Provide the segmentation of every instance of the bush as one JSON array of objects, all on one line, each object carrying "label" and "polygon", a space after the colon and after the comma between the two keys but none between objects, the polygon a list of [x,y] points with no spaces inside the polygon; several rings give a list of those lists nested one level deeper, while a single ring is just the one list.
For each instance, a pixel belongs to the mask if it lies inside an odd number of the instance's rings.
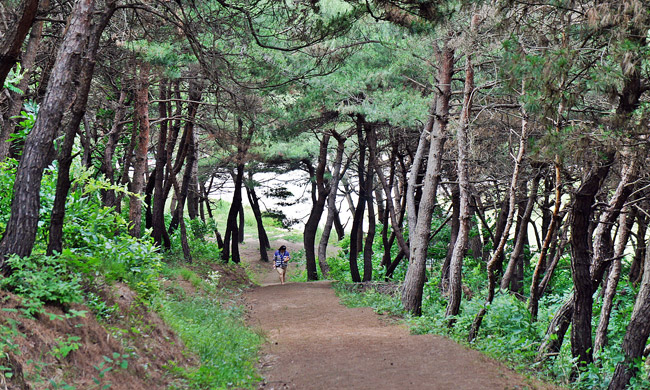
[{"label": "bush", "polygon": [[65,305],[81,301],[81,279],[77,273],[72,272],[61,259],[55,256],[35,255],[23,258],[13,255],[6,260],[13,271],[10,275],[0,280],[0,289],[7,289],[26,298],[25,304],[28,309],[28,314],[35,314],[47,303],[61,304]]}]

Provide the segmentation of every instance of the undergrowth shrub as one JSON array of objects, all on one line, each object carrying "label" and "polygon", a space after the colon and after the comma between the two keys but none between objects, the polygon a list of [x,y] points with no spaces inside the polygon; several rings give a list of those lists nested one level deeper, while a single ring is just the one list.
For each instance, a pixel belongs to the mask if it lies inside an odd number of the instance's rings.
[{"label": "undergrowth shrub", "polygon": [[13,271],[9,276],[0,279],[0,289],[9,290],[25,298],[24,304],[29,314],[35,314],[47,303],[56,303],[65,305],[81,301],[81,279],[79,275],[73,272],[56,256],[34,255],[27,257],[20,257],[13,255],[6,260]]},{"label": "undergrowth shrub", "polygon": [[[196,261],[220,261],[220,257],[221,251],[216,240],[205,238],[209,235],[211,236],[216,228],[216,223],[209,219],[204,222],[197,218],[193,219],[185,218],[185,223],[187,227],[187,237],[192,258]],[[165,256],[173,261],[181,261],[184,257],[181,242],[181,232],[179,227],[170,236],[171,248]]]},{"label": "undergrowth shrub", "polygon": [[255,367],[259,347],[263,340],[261,336],[246,328],[243,322],[243,308],[238,306],[224,307],[216,297],[195,296],[187,299],[164,298],[160,303],[160,313],[163,318],[180,336],[188,348],[198,354],[202,364],[197,368],[172,368],[175,372],[186,379],[190,389],[219,389],[232,388],[253,389],[261,378],[257,375]]}]

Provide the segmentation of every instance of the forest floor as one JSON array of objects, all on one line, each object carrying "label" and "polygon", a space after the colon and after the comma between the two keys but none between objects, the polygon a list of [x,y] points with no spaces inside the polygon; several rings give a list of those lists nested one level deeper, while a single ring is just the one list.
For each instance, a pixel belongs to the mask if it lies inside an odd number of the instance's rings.
[{"label": "forest floor", "polygon": [[[258,389],[397,389],[486,389],[510,390],[519,389],[556,389],[519,374],[493,359],[443,337],[431,335],[411,335],[406,327],[395,320],[377,315],[369,308],[349,308],[342,305],[328,281],[279,284],[279,279],[271,264],[260,262],[256,246],[252,243],[242,248],[242,260],[250,264],[260,286],[249,290],[245,295],[249,309],[248,325],[261,331],[267,338],[260,360],[260,372],[264,379]],[[284,241],[272,241],[273,249],[284,243],[290,252],[300,249],[299,245]]]}]

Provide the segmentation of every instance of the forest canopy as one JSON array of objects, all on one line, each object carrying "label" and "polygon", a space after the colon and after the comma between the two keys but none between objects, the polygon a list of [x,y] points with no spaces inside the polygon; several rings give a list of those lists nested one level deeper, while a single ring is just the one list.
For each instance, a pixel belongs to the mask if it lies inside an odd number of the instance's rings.
[{"label": "forest canopy", "polygon": [[[268,261],[267,217],[284,227],[296,224],[281,208],[291,206],[296,194],[270,183],[276,175],[291,173],[304,189],[309,212],[301,224],[307,279],[332,278],[356,283],[378,281],[399,284],[399,311],[419,318],[423,331],[443,332],[499,356],[517,355],[517,365],[532,364],[557,382],[580,388],[647,388],[650,323],[650,267],[647,230],[650,219],[650,179],[647,175],[650,73],[650,12],[642,0],[584,2],[569,0],[530,2],[507,1],[325,0],[320,1],[10,0],[0,5],[0,250],[1,288],[28,295],[33,288],[20,283],[30,269],[47,269],[55,279],[70,270],[81,279],[100,272],[131,284],[143,297],[155,294],[158,272],[166,254],[177,249],[188,264],[198,252],[192,241],[200,230],[215,235],[213,253],[223,262],[240,263],[239,244],[244,240],[244,203],[252,208],[262,261]],[[226,226],[217,226],[212,212],[217,208],[213,194],[226,187],[231,195]],[[33,295],[33,302],[58,301],[63,304],[81,299],[58,289],[49,298]],[[327,245],[343,248],[339,255],[327,258]],[[280,208],[265,207],[265,199],[279,201]]]}]

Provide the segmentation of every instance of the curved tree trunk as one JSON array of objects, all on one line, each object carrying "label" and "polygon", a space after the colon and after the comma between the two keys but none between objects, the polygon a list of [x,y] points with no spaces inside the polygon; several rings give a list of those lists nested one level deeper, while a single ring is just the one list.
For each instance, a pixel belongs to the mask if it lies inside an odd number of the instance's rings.
[{"label": "curved tree trunk", "polygon": [[57,174],[57,183],[55,196],[50,223],[49,240],[47,252],[50,256],[55,252],[62,252],[63,229],[66,199],[71,185],[70,172],[73,157],[72,152],[75,137],[85,113],[96,61],[96,56],[101,35],[108,24],[116,8],[116,2],[112,1],[107,4],[107,9],[101,14],[100,18],[93,27],[90,36],[79,77],[80,81],[76,91],[76,97],[72,107],[71,117],[64,131],[64,140],[59,157],[59,168]]},{"label": "curved tree trunk", "polygon": [[350,235],[349,260],[350,266],[351,278],[353,282],[361,282],[361,278],[358,267],[357,258],[362,246],[360,238],[363,233],[362,229],[363,225],[363,216],[365,211],[366,197],[366,190],[364,170],[365,170],[365,157],[366,147],[363,135],[363,130],[365,119],[359,114],[356,119],[358,145],[359,151],[359,160],[357,166],[359,182],[359,198],[358,203],[354,210],[353,219]]},{"label": "curved tree trunk", "polygon": [[509,261],[501,282],[500,288],[504,290],[510,287],[512,292],[516,290],[512,288],[511,284],[515,271],[517,260],[522,256],[528,232],[528,227],[537,196],[537,193],[541,175],[536,175],[531,184],[530,192],[523,215],[520,221],[519,229],[516,235],[516,242],[512,252],[511,252]]},{"label": "curved tree trunk", "polygon": [[82,54],[87,43],[95,1],[93,0],[81,0],[76,3],[73,9],[71,19],[62,44],[57,54],[57,58],[45,97],[41,104],[38,116],[32,130],[26,139],[22,158],[17,169],[10,215],[3,238],[0,242],[0,269],[6,273],[10,272],[4,261],[7,255],[14,254],[22,257],[30,255],[33,247],[38,226],[40,199],[39,189],[43,171],[50,160],[53,140],[60,126],[64,111],[60,108],[69,105],[73,96],[73,89],[81,67]]},{"label": "curved tree trunk", "polygon": [[311,178],[315,184],[316,199],[312,206],[310,214],[304,228],[303,241],[304,245],[308,280],[318,280],[318,275],[316,263],[315,244],[317,230],[319,222],[322,216],[327,198],[327,194],[331,189],[326,186],[324,177],[327,157],[327,150],[330,138],[330,134],[324,134],[320,143],[318,163],[315,173],[315,177]]},{"label": "curved tree trunk", "polygon": [[[226,263],[230,259],[232,250],[232,260],[235,264],[240,262],[239,249],[238,245],[239,241],[238,237],[239,231],[237,221],[238,212],[241,205],[241,190],[243,178],[244,164],[240,162],[237,167],[234,183],[235,187],[234,188],[233,201],[230,208],[227,221],[226,231],[224,239],[224,247],[222,251],[222,258]],[[229,246],[231,247],[229,251]]]},{"label": "curved tree trunk", "polygon": [[540,253],[538,262],[533,273],[530,291],[529,305],[528,306],[533,321],[537,321],[538,305],[540,296],[539,281],[544,268],[546,268],[546,257],[557,227],[559,224],[559,216],[561,200],[561,174],[558,155],[556,156],[555,167],[555,201],[552,215],[549,226],[546,230],[546,234]]},{"label": "curved tree trunk", "polygon": [[[608,323],[612,307],[612,303],[616,290],[621,267],[621,261],[630,230],[626,221],[627,213],[621,213],[624,204],[632,190],[631,182],[636,178],[636,159],[627,152],[621,155],[622,160],[633,159],[629,161],[622,161],[621,178],[608,208],[601,216],[593,248],[595,256],[592,266],[595,278],[599,284],[600,280],[598,268],[603,268],[602,264],[613,258],[610,268],[609,280],[606,289],[594,346],[595,351],[600,350],[606,341]],[[612,226],[615,217],[619,218],[619,234],[616,246],[612,252],[611,233]]]},{"label": "curved tree trunk", "polygon": [[327,208],[328,212],[318,248],[318,261],[321,273],[325,279],[329,278],[329,266],[327,262],[327,246],[335,217],[338,212],[336,205],[336,195],[338,191],[338,185],[340,177],[342,163],[345,144],[345,137],[342,136],[335,132],[334,131],[333,135],[337,141],[337,149],[335,158],[332,169],[332,177],[329,186],[329,193],[327,196]]},{"label": "curved tree trunk", "polygon": [[[630,380],[638,369],[637,361],[641,358],[650,333],[650,304],[650,260],[647,256],[645,261],[641,287],[637,296],[629,324],[623,340],[622,349],[625,356],[624,360],[617,365],[611,381],[608,388],[610,390],[622,390],[626,388]],[[647,249],[646,253],[650,253]]]},{"label": "curved tree trunk", "polygon": [[594,351],[600,351],[607,343],[608,331],[608,327],[613,306],[614,297],[615,297],[621,273],[622,261],[626,244],[628,240],[634,220],[634,216],[629,216],[629,209],[620,213],[619,220],[619,229],[612,262],[609,273],[603,299],[599,321],[594,340]]},{"label": "curved tree trunk", "polygon": [[571,230],[571,247],[572,251],[571,262],[572,276],[575,289],[574,297],[575,297],[571,331],[571,347],[573,356],[578,359],[578,366],[585,366],[593,361],[591,321],[593,304],[593,284],[590,271],[592,260],[591,249],[589,245],[589,223],[591,219],[595,197],[607,175],[613,162],[613,152],[604,155],[602,165],[596,167],[591,170],[576,193],[572,207],[573,211],[570,222]]},{"label": "curved tree trunk", "polygon": [[247,196],[253,212],[256,221],[258,233],[260,256],[261,260],[265,262],[269,262],[267,249],[270,249],[270,243],[262,221],[262,216],[259,204],[259,199],[255,191],[255,183],[253,179],[253,174],[249,170],[248,175],[248,180],[244,182],[247,192]]}]

